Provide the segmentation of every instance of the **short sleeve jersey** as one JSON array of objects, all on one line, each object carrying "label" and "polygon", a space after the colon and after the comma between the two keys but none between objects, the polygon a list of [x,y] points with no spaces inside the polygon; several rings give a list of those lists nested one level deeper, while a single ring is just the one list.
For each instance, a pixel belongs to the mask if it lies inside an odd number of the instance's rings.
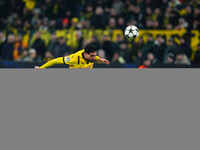
[{"label": "short sleeve jersey", "polygon": [[[93,69],[94,63],[94,62],[89,61],[85,59],[84,58],[83,53],[85,52],[84,48],[83,50],[81,50],[75,53],[68,56],[63,57],[63,60],[64,64],[68,64],[70,69]],[[100,60],[99,56],[96,56],[96,57],[97,62],[99,58]]]}]

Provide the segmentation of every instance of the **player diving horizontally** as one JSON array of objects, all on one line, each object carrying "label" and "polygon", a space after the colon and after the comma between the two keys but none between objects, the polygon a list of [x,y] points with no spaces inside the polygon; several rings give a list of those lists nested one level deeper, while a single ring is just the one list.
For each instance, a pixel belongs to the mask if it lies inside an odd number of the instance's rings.
[{"label": "player diving horizontally", "polygon": [[70,55],[69,56],[59,57],[49,61],[41,66],[36,66],[35,69],[44,69],[52,66],[58,64],[65,64],[69,65],[69,69],[93,69],[94,63],[95,62],[103,63],[107,64],[111,64],[110,63],[107,59],[97,56],[97,48],[95,44],[93,43],[89,43],[84,49]]}]

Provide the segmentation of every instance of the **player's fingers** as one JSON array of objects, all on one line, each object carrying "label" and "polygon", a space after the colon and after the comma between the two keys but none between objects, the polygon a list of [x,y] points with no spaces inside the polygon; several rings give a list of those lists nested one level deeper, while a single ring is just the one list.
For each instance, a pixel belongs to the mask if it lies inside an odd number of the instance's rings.
[{"label": "player's fingers", "polygon": [[107,62],[105,63],[110,64],[110,61],[108,60],[105,61]]},{"label": "player's fingers", "polygon": [[35,66],[35,70],[39,70],[41,68],[39,66]]}]

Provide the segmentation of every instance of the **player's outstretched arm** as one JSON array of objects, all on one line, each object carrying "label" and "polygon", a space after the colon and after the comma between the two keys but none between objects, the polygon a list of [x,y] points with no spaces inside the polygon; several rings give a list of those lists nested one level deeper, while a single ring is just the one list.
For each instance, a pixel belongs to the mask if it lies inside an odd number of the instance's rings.
[{"label": "player's outstretched arm", "polygon": [[110,64],[109,60],[105,59],[106,58],[97,57],[97,60],[96,61],[101,63]]},{"label": "player's outstretched arm", "polygon": [[59,57],[51,60],[39,67],[40,66],[35,66],[35,69],[43,69],[48,68],[57,64],[64,64],[64,62],[63,57]]}]

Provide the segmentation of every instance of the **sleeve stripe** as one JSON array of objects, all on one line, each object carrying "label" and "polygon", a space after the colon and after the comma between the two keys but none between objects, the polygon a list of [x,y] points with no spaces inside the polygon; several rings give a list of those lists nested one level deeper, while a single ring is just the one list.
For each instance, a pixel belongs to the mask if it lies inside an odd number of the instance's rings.
[{"label": "sleeve stripe", "polygon": [[63,63],[66,64],[65,61],[65,57],[63,57]]},{"label": "sleeve stripe", "polygon": [[78,56],[78,64],[80,64],[80,56]]}]

